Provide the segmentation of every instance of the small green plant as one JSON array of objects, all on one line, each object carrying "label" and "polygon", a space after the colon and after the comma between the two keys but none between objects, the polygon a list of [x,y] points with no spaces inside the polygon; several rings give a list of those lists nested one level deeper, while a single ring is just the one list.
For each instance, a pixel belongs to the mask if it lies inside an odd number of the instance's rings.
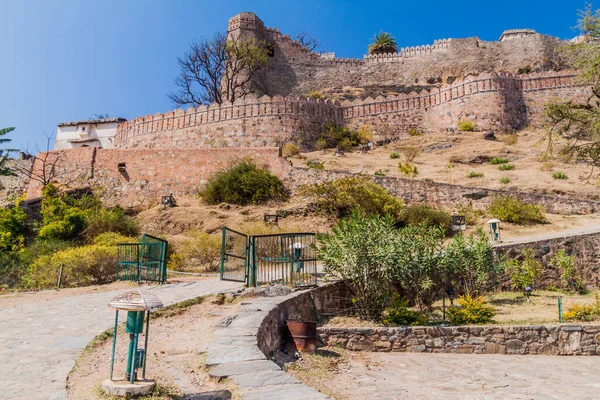
[{"label": "small green plant", "polygon": [[324,96],[322,92],[318,91],[312,91],[307,94],[307,98],[322,99]]},{"label": "small green plant", "polygon": [[486,303],[483,297],[473,297],[470,295],[460,296],[457,301],[458,305],[449,307],[447,311],[447,316],[450,323],[454,325],[477,324],[484,324],[491,323],[493,318],[495,315],[495,309]]},{"label": "small green plant", "polygon": [[289,196],[281,180],[266,169],[258,166],[250,159],[243,159],[232,164],[227,168],[218,172],[210,178],[204,188],[199,192],[199,196],[208,204],[215,204],[226,203],[240,205],[256,204],[263,203],[270,200],[283,201],[287,200]]},{"label": "small green plant", "polygon": [[384,309],[382,316],[382,324],[389,326],[402,326],[425,325],[427,322],[427,317],[421,312],[410,309],[407,301],[403,299],[395,292],[392,303],[389,307]]},{"label": "small green plant", "polygon": [[567,175],[560,171],[555,171],[552,175],[554,179],[568,179],[568,177]]},{"label": "small green plant", "polygon": [[518,68],[517,73],[517,74],[521,75],[522,74],[527,74],[531,72],[532,72],[532,68],[530,65],[526,65],[526,66]]},{"label": "small green plant", "polygon": [[588,304],[584,305],[578,304],[574,304],[563,314],[563,318],[566,322],[575,321],[589,322],[597,319],[600,314],[600,298],[597,291],[595,294],[595,300],[593,304]]},{"label": "small green plant", "polygon": [[542,271],[542,264],[534,258],[535,253],[534,249],[529,248],[524,250],[523,251],[523,261],[519,261],[518,259],[511,259],[506,262],[506,271],[514,288],[518,290],[522,290],[526,287],[529,286],[533,287],[534,283],[541,277]]},{"label": "small green plant", "polygon": [[401,154],[397,152],[393,152],[390,154],[390,158],[392,159],[396,159],[400,158]]},{"label": "small green plant", "polygon": [[503,135],[502,139],[501,139],[504,144],[507,145],[513,145],[517,143],[518,143],[518,138],[517,134],[505,134],[507,135]]},{"label": "small green plant", "polygon": [[469,179],[483,177],[485,173],[476,171],[472,171],[467,174],[467,178],[471,178]]},{"label": "small green plant", "polygon": [[501,158],[495,157],[491,159],[490,163],[493,165],[505,164],[509,162],[509,160],[505,158]]},{"label": "small green plant", "polygon": [[374,172],[375,177],[376,176],[382,176],[380,177],[386,176],[386,175],[384,171],[385,170],[379,169]]},{"label": "small green plant", "polygon": [[502,221],[525,225],[547,222],[543,208],[537,205],[526,203],[514,196],[502,196],[500,195],[493,198],[489,208],[489,213]]},{"label": "small green plant", "polygon": [[324,161],[314,160],[316,159],[306,160],[306,164],[309,168],[314,169],[323,170],[324,168]]},{"label": "small green plant", "polygon": [[285,157],[291,157],[296,156],[300,154],[300,150],[296,144],[292,143],[286,143],[283,148],[282,151],[282,156]]},{"label": "small green plant", "polygon": [[468,120],[462,120],[457,123],[458,130],[461,131],[466,131],[470,132],[475,131],[476,127],[476,123],[474,121]]},{"label": "small green plant", "polygon": [[416,166],[408,162],[404,163],[400,162],[398,165],[398,169],[400,173],[410,178],[414,178],[418,175],[418,171]]},{"label": "small green plant", "polygon": [[516,169],[514,164],[502,164],[497,168],[501,171],[507,171]]},{"label": "small green plant", "polygon": [[561,283],[563,287],[569,290],[584,293],[586,288],[585,281],[583,274],[577,274],[575,270],[575,255],[567,255],[564,249],[559,249],[549,262],[550,266],[556,269],[560,277]]},{"label": "small green plant", "polygon": [[507,184],[511,182],[510,178],[506,176],[505,176],[500,179],[500,183],[505,184]]},{"label": "small green plant", "polygon": [[412,137],[418,136],[422,136],[422,132],[414,128],[410,128],[407,130],[407,134]]},{"label": "small green plant", "polygon": [[554,165],[553,163],[549,162],[544,162],[541,167],[540,170],[545,172],[550,171],[553,169]]}]

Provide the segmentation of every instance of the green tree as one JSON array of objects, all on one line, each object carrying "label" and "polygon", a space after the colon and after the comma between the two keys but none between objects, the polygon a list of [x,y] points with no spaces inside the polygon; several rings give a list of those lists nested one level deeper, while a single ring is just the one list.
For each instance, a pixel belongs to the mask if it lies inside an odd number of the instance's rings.
[{"label": "green tree", "polygon": [[[14,149],[4,149],[0,148],[0,176],[13,176],[16,174],[12,170],[5,166],[9,153]],[[3,138],[2,137],[11,132],[16,128],[13,127],[6,128],[0,129],[0,144],[7,143],[11,141],[11,139]]]},{"label": "green tree", "polygon": [[569,156],[594,167],[600,166],[600,10],[593,10],[591,5],[588,5],[585,10],[579,12],[578,28],[581,34],[579,42],[565,45],[561,50],[571,64],[578,72],[578,83],[591,87],[590,93],[586,100],[582,102],[570,100],[562,102],[551,102],[546,105],[546,112],[551,122],[551,128],[544,140],[547,142],[546,156],[553,157],[555,138],[560,137],[567,139],[567,145],[560,151],[564,155]]},{"label": "green tree", "polygon": [[381,31],[379,34],[375,34],[373,41],[368,48],[368,54],[376,54],[393,53],[397,52],[397,44],[395,38],[389,33]]}]

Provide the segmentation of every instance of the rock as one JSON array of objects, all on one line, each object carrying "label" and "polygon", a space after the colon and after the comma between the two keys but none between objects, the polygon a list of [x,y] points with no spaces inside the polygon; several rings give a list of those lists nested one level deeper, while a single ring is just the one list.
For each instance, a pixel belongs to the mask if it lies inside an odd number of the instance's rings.
[{"label": "rock", "polygon": [[492,132],[487,133],[483,134],[483,138],[484,140],[488,140],[492,141],[496,140],[495,134]]},{"label": "rock", "polygon": [[506,346],[501,344],[496,343],[486,342],[484,348],[484,353],[487,354],[505,354],[506,352]]}]

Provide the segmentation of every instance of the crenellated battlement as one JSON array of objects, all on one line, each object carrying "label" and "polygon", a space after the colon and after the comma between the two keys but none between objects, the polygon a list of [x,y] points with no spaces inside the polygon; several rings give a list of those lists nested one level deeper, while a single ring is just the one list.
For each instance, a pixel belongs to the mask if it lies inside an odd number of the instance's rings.
[{"label": "crenellated battlement", "polygon": [[364,55],[364,60],[371,63],[388,62],[401,62],[404,58],[424,55],[433,53],[433,52],[441,50],[447,50],[452,42],[452,39],[441,39],[439,40],[435,40],[433,45],[411,46],[412,47],[401,48],[399,52],[395,53],[375,54],[370,54]]}]

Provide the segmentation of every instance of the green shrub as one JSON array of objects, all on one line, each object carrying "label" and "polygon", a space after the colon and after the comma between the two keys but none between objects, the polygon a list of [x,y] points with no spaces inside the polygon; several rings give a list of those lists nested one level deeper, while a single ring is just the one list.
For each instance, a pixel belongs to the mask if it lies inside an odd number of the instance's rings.
[{"label": "green shrub", "polygon": [[555,171],[552,175],[554,179],[568,179],[567,175],[560,171]]},{"label": "green shrub", "polygon": [[397,221],[401,220],[403,216],[404,206],[403,201],[391,195],[381,186],[371,181],[368,177],[362,176],[352,176],[324,182],[320,184],[306,185],[301,188],[301,194],[308,196],[314,201],[318,212],[326,215],[338,217],[346,217],[352,214],[354,209],[370,214],[384,215],[389,214]]},{"label": "green shrub", "polygon": [[324,161],[314,160],[308,160],[306,161],[306,165],[310,168],[314,169],[323,170],[324,168]]},{"label": "green shrub", "polygon": [[50,255],[45,255],[38,258],[30,265],[27,278],[27,285],[34,288],[50,288],[56,285],[61,265],[63,266],[62,287],[75,287],[108,283],[114,281],[116,272],[117,251],[115,246],[109,246],[93,244],[85,246],[65,249]]},{"label": "green shrub", "polygon": [[418,170],[416,166],[410,163],[409,162],[405,163],[400,162],[398,165],[398,169],[400,173],[409,177],[410,178],[414,178],[419,175],[418,174]]},{"label": "green shrub", "polygon": [[351,140],[348,138],[343,138],[342,140],[337,143],[335,147],[338,149],[342,150],[344,152],[351,152],[356,143]]},{"label": "green shrub", "polygon": [[27,214],[17,205],[11,209],[5,208],[0,208],[0,252],[16,251],[24,245],[27,219]]},{"label": "green shrub", "polygon": [[101,208],[91,213],[89,213],[86,219],[86,226],[83,235],[88,242],[93,240],[97,236],[109,232],[119,233],[125,236],[135,236],[139,234],[139,225],[135,219],[125,214],[125,211],[118,205],[110,209]]},{"label": "green shrub", "polygon": [[410,128],[407,130],[407,134],[412,137],[417,136],[422,136],[422,133],[418,130],[414,128]]},{"label": "green shrub", "polygon": [[309,98],[320,99],[324,97],[322,93],[323,92],[317,91],[312,91],[307,94],[307,98]]},{"label": "green shrub", "polygon": [[168,268],[180,271],[203,272],[215,272],[219,269],[221,253],[221,239],[220,235],[212,235],[199,231],[193,231],[186,234],[190,239],[186,240],[181,244],[176,246],[174,252],[169,259]]},{"label": "green shrub", "polygon": [[447,313],[448,320],[454,325],[477,324],[484,324],[491,323],[495,313],[494,308],[488,305],[482,297],[473,297],[469,295],[459,297],[457,301],[459,306],[452,306],[448,308]]},{"label": "green shrub", "polygon": [[508,159],[504,158],[501,158],[495,157],[491,159],[490,163],[494,165],[503,164],[505,164],[509,162]]},{"label": "green shrub", "polygon": [[410,146],[412,147],[405,147],[401,149],[401,151],[404,155],[405,159],[407,163],[412,163],[417,156],[421,153],[421,151],[420,147],[414,147]]},{"label": "green shrub", "polygon": [[476,171],[472,171],[467,174],[467,178],[476,178],[483,177],[485,173]]},{"label": "green shrub", "polygon": [[593,321],[597,318],[600,313],[598,309],[595,305],[590,305],[588,304],[584,305],[578,304],[574,304],[569,307],[567,311],[563,313],[563,320],[566,322],[578,321],[583,322],[589,322]]},{"label": "green shrub", "polygon": [[374,176],[382,176],[380,177],[386,176],[385,171],[381,169],[379,169],[374,172]]},{"label": "green shrub", "polygon": [[286,143],[282,149],[282,157],[291,157],[296,156],[300,154],[300,150],[296,144],[292,143]]},{"label": "green shrub", "polygon": [[329,234],[318,234],[319,245],[317,249],[319,259],[323,262],[324,270],[328,275],[346,282],[359,317],[368,320],[379,320],[387,303],[390,284],[389,273],[394,262],[392,245],[395,231],[393,218],[374,215],[364,215],[355,211],[350,218],[339,221]]},{"label": "green shrub", "polygon": [[451,232],[451,215],[441,210],[436,209],[426,204],[414,204],[406,207],[405,218],[405,223],[415,225],[424,224],[428,226],[434,226],[441,227],[447,235]]},{"label": "green shrub", "polygon": [[92,244],[100,245],[105,246],[115,246],[122,243],[134,243],[139,242],[139,237],[125,236],[115,232],[106,232],[97,236],[93,239]]},{"label": "green shrub", "polygon": [[359,128],[358,133],[358,143],[363,144],[363,145],[368,143],[372,141],[373,139],[373,133],[372,129],[370,125],[363,125]]},{"label": "green shrub", "polygon": [[471,200],[465,203],[461,203],[458,207],[458,215],[462,215],[465,216],[466,223],[469,225],[475,225],[481,217],[485,215],[485,210],[475,209]]},{"label": "green shrub", "polygon": [[324,125],[321,138],[325,140],[328,148],[339,148],[345,151],[349,151],[360,142],[360,138],[358,132],[350,129],[344,126],[336,125],[328,121]]},{"label": "green shrub", "polygon": [[514,164],[502,164],[497,168],[501,171],[507,171],[516,169]]},{"label": "green shrub", "polygon": [[526,287],[529,286],[533,287],[534,283],[541,277],[542,271],[542,264],[534,258],[534,251],[531,247],[522,251],[524,258],[521,262],[517,259],[508,260],[506,263],[506,271],[512,283],[513,287],[518,290],[522,290]]},{"label": "green shrub", "polygon": [[20,285],[27,272],[27,265],[20,261],[19,252],[13,251],[0,251],[0,288],[5,287],[12,288]]},{"label": "green shrub", "polygon": [[549,261],[549,265],[554,268],[555,268],[560,277],[561,283],[564,288],[582,293],[586,290],[585,280],[583,274],[577,274],[575,270],[575,255],[567,255],[564,249],[560,249]]},{"label": "green shrub", "polygon": [[315,150],[319,151],[324,150],[328,148],[327,141],[323,138],[319,139],[315,142]]},{"label": "green shrub", "polygon": [[393,299],[392,304],[383,310],[382,319],[382,324],[389,326],[402,326],[425,325],[427,322],[427,318],[424,313],[410,309],[408,301],[403,299],[395,292]]},{"label": "green shrub", "polygon": [[229,168],[221,171],[212,176],[204,187],[199,193],[200,197],[208,204],[214,204],[227,203],[240,205],[259,204],[271,200],[284,201],[288,199],[288,194],[281,180],[271,173],[266,169],[259,167],[250,159],[245,159],[232,164]]},{"label": "green shrub", "polygon": [[505,176],[500,179],[500,183],[505,184],[511,183],[509,182],[511,181],[509,177]]},{"label": "green shrub", "polygon": [[61,219],[56,220],[46,223],[40,230],[37,237],[42,240],[73,240],[79,237],[86,227],[86,220],[88,215],[88,211],[75,208],[64,209]]},{"label": "green shrub", "polygon": [[534,204],[528,204],[517,198],[512,196],[504,196],[500,195],[493,198],[489,208],[489,212],[494,217],[502,221],[525,225],[540,223],[546,223],[547,221],[542,207]]},{"label": "green shrub", "polygon": [[468,120],[462,120],[457,123],[458,130],[461,131],[475,131],[476,127],[476,123],[474,121]]},{"label": "green shrub", "polygon": [[400,153],[396,152],[392,152],[390,155],[391,160],[392,159],[396,159],[400,158]]}]

